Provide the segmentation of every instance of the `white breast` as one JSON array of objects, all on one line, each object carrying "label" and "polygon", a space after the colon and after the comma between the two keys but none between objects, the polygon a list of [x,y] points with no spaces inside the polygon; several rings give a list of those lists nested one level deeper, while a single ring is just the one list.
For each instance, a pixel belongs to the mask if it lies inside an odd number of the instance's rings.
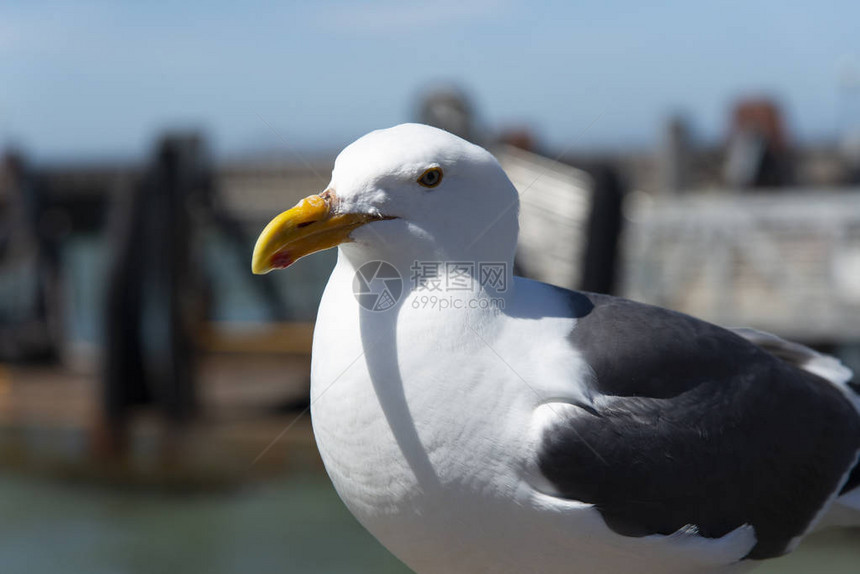
[{"label": "white breast", "polygon": [[[591,506],[545,495],[530,487],[528,462],[535,438],[529,433],[538,404],[564,397],[563,389],[577,389],[571,382],[552,381],[544,368],[527,369],[530,361],[559,361],[559,347],[506,339],[503,333],[488,341],[476,333],[461,336],[470,326],[433,314],[406,317],[413,309],[405,304],[396,323],[383,313],[361,315],[346,278],[335,271],[323,299],[315,333],[312,378],[312,416],[317,443],[327,470],[338,493],[357,519],[399,558],[419,573],[536,572],[649,572],[642,564],[653,564],[655,573],[707,571],[706,564],[719,565],[725,555],[741,557],[755,538],[747,528],[715,541],[686,533],[670,537],[627,538],[613,534]],[[518,325],[517,331],[552,337],[556,325]],[[540,347],[546,355],[531,358],[510,349]],[[576,356],[564,359],[575,374]]]}]

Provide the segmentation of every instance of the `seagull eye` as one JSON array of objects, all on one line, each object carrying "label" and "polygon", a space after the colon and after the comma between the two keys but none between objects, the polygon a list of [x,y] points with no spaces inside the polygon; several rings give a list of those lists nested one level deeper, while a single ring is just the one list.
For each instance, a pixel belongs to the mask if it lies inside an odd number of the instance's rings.
[{"label": "seagull eye", "polygon": [[443,175],[441,168],[435,167],[427,169],[418,179],[417,182],[421,185],[428,188],[433,188],[439,185],[442,179]]}]

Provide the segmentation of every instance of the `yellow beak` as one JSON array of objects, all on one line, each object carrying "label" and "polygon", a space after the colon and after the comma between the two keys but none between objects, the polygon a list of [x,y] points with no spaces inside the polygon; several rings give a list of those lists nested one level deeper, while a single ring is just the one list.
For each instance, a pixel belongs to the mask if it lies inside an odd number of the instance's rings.
[{"label": "yellow beak", "polygon": [[286,268],[300,258],[318,251],[330,248],[351,240],[349,236],[351,232],[367,222],[389,218],[367,214],[355,213],[333,213],[334,194],[330,191],[320,195],[314,195],[304,198],[297,205],[274,218],[263,230],[256,243],[252,260],[252,273],[257,274],[264,274],[274,269]]}]

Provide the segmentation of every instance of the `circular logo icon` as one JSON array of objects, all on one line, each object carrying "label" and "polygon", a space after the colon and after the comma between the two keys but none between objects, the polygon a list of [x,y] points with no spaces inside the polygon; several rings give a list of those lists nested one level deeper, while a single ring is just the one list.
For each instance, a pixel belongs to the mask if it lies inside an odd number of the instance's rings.
[{"label": "circular logo icon", "polygon": [[391,308],[397,303],[403,292],[403,281],[397,269],[392,265],[384,261],[372,261],[362,265],[355,273],[353,281],[353,292],[356,299],[363,308],[374,312],[387,310]]}]

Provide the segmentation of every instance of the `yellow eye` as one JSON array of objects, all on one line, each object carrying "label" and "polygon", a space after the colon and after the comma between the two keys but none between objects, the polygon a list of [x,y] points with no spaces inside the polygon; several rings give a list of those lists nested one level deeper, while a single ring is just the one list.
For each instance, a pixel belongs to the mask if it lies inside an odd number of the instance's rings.
[{"label": "yellow eye", "polygon": [[441,183],[443,175],[441,168],[437,167],[427,169],[418,179],[417,182],[421,185],[428,188],[433,188],[437,186]]}]

